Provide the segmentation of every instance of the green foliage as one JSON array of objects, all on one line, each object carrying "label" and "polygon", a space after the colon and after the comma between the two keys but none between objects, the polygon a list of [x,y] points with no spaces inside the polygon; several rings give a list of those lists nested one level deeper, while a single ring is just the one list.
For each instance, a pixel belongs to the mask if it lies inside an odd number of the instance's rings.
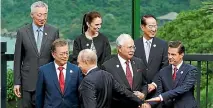
[{"label": "green foliage", "polygon": [[16,100],[16,97],[13,91],[14,84],[13,81],[14,77],[13,76],[13,70],[9,69],[7,72],[7,101]]},{"label": "green foliage", "polygon": [[[49,7],[48,18],[48,23],[55,26],[60,29],[60,35],[65,38],[74,39],[81,34],[82,19],[84,14],[90,11],[97,11],[101,13],[103,18],[103,24],[101,30],[109,39],[110,41],[114,41],[121,33],[126,33],[131,34],[132,24],[132,0],[126,0],[125,2],[122,0],[86,0],[88,1],[82,0],[42,0],[47,3]],[[18,1],[16,0],[2,0],[2,19],[1,17],[2,24],[2,28],[6,28],[10,31],[15,31],[22,26],[27,23],[31,23],[30,12],[30,8],[31,4],[37,0]],[[200,0],[141,0],[141,15],[148,14],[152,14],[156,16],[160,16],[172,11],[176,12],[180,12],[184,10],[192,9],[196,9],[200,7]],[[190,8],[189,6],[190,3]]]}]

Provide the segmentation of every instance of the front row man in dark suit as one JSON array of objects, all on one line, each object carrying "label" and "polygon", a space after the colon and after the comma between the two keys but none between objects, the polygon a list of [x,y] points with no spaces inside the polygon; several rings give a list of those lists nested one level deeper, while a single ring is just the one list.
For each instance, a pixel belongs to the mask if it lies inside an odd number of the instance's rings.
[{"label": "front row man in dark suit", "polygon": [[[146,75],[144,70],[144,63],[140,59],[133,56],[135,51],[135,47],[134,42],[130,35],[126,34],[121,34],[117,39],[116,41],[117,49],[118,54],[114,57],[107,61],[103,63],[102,68],[103,69],[112,74],[115,79],[122,85],[127,89],[131,91],[136,93],[136,95],[142,99],[143,99],[146,97],[147,93],[147,84],[145,78]],[[120,99],[120,97],[115,96],[114,98],[113,96],[112,106],[111,104],[112,108],[136,108],[139,106],[134,106],[130,104],[125,100],[124,99]]]},{"label": "front row man in dark suit", "polygon": [[39,68],[39,72],[37,84],[36,89],[36,107],[39,108],[79,108],[78,91],[78,87],[80,84],[81,79],[82,81],[82,75],[80,70],[77,66],[72,64],[68,62],[69,52],[68,44],[65,40],[59,39],[58,39],[53,42],[51,49],[52,52],[52,56],[54,57],[54,62],[51,62]]},{"label": "front row man in dark suit", "polygon": [[84,49],[79,53],[77,61],[78,62],[78,66],[81,68],[82,72],[85,76],[80,85],[79,90],[80,94],[81,108],[111,108],[111,101],[113,96],[116,95],[121,97],[119,98],[123,98],[125,99],[134,106],[139,106],[142,104],[142,100],[141,100],[135,95],[131,92],[126,89],[122,86],[115,80],[111,74],[103,70],[98,69],[97,66],[97,55],[92,50],[88,49]]},{"label": "front row man in dark suit", "polygon": [[157,93],[157,97],[152,98],[146,101],[151,101],[152,106],[159,103],[162,103],[162,108],[197,108],[197,104],[193,95],[194,89],[194,85],[196,81],[197,70],[194,66],[187,64],[183,63],[183,58],[185,49],[183,45],[180,41],[171,41],[168,46],[168,52],[169,66],[167,66],[160,70],[159,79],[158,77]]}]

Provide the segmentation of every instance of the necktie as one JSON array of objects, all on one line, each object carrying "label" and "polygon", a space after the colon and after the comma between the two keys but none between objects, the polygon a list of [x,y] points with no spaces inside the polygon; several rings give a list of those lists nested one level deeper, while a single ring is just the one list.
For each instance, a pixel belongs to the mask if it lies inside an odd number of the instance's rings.
[{"label": "necktie", "polygon": [[148,62],[150,50],[150,43],[151,45],[150,41],[147,40],[146,43],[146,48],[145,52],[146,54],[146,58],[147,62]]},{"label": "necktie", "polygon": [[174,81],[176,78],[176,74],[177,70],[178,70],[176,66],[174,66],[172,78]]},{"label": "necktie", "polygon": [[58,68],[59,72],[60,70],[59,77],[59,83],[62,94],[64,93],[64,88],[65,82],[63,72],[64,67],[60,66]]},{"label": "necktie", "polygon": [[126,77],[131,88],[132,88],[132,84],[133,80],[132,76],[129,65],[129,61],[124,62],[126,63]]},{"label": "necktie", "polygon": [[41,29],[37,29],[37,34],[38,32],[36,42],[38,51],[40,54],[41,42],[41,34],[40,36]]}]

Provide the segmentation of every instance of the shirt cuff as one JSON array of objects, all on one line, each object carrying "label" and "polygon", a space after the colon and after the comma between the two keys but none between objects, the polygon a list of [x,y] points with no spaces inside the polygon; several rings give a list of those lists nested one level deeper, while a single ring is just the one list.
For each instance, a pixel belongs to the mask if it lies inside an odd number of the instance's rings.
[{"label": "shirt cuff", "polygon": [[163,99],[162,95],[159,95],[161,101],[163,101]]},{"label": "shirt cuff", "polygon": [[154,88],[157,88],[157,86],[154,82],[150,83],[152,84],[156,87]]}]

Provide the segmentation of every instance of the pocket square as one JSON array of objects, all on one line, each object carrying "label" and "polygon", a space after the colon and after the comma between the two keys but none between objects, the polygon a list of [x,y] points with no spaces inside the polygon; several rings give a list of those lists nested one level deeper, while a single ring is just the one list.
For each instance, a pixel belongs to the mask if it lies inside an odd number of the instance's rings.
[{"label": "pocket square", "polygon": [[141,69],[137,69],[137,72],[142,72],[142,70]]},{"label": "pocket square", "polygon": [[70,73],[73,73],[72,69],[71,71],[70,69]]}]

